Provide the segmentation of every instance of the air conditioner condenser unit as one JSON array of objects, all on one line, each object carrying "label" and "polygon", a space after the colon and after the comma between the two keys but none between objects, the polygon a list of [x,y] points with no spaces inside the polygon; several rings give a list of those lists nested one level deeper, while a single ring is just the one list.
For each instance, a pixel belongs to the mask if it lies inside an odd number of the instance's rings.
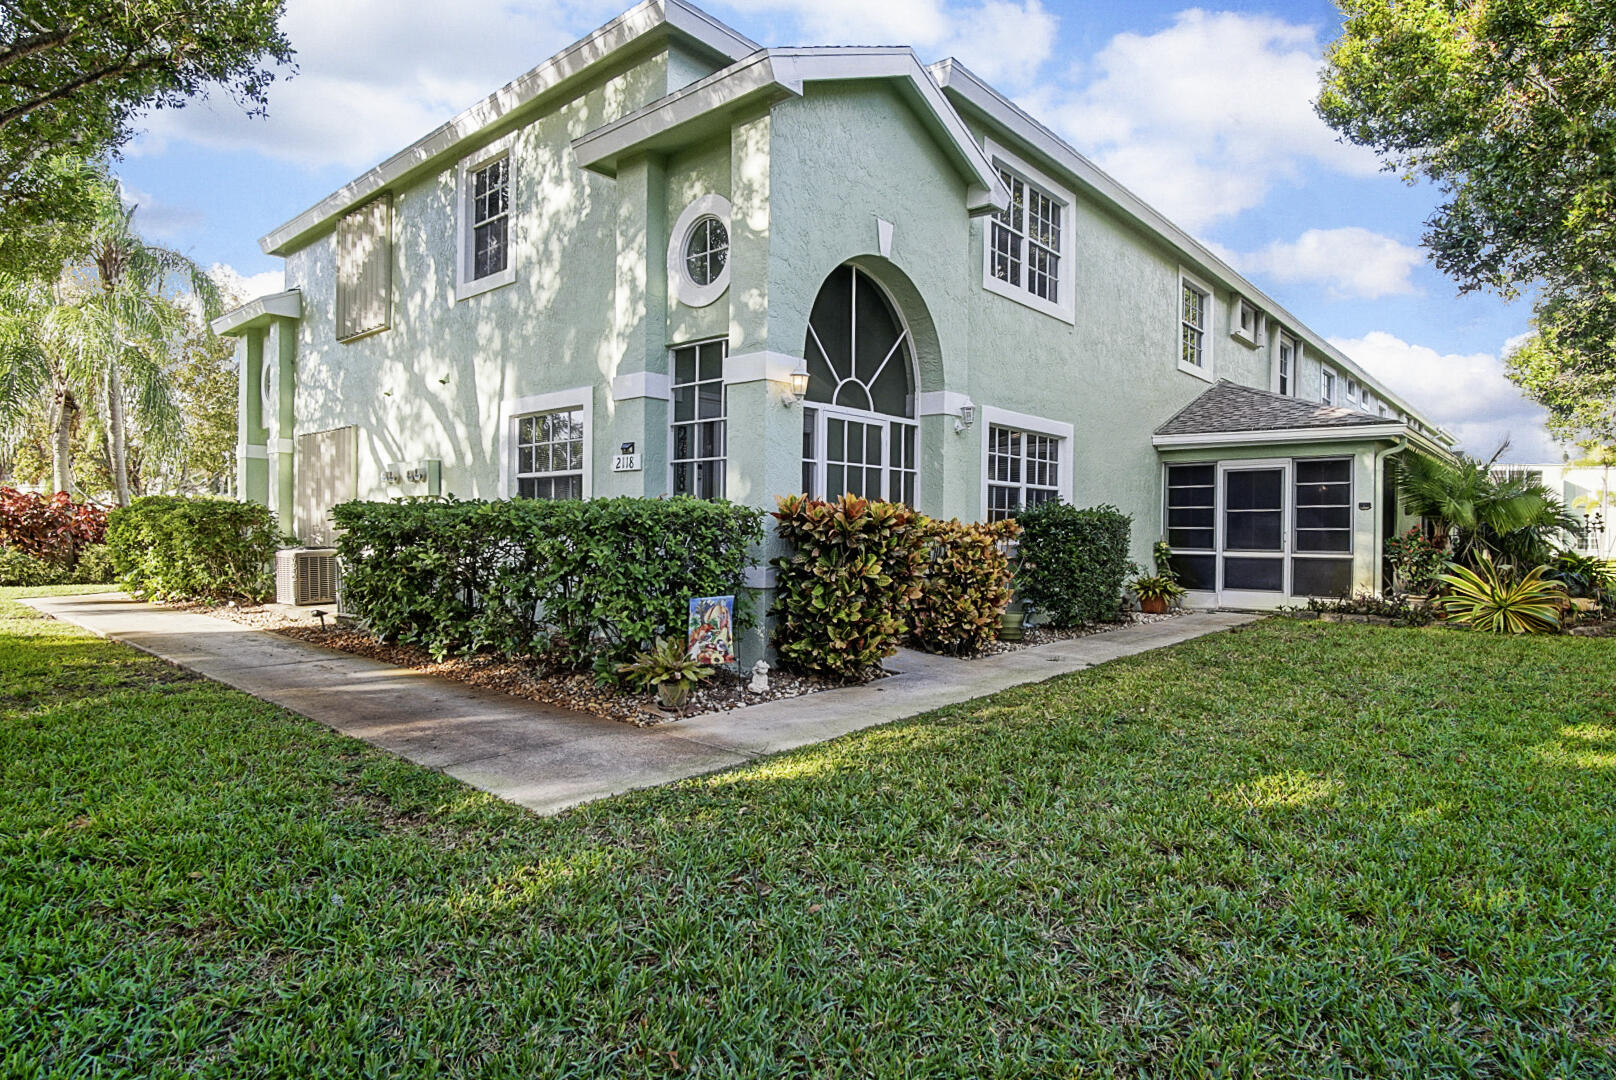
[{"label": "air conditioner condenser unit", "polygon": [[338,569],[335,548],[290,548],[279,550],[276,555],[276,603],[288,605],[333,604],[337,602]]}]

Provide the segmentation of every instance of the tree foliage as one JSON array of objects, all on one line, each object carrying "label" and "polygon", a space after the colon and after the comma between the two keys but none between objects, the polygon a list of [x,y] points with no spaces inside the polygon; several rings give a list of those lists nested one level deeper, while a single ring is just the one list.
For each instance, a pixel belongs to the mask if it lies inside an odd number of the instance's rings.
[{"label": "tree foliage", "polygon": [[1436,265],[1466,291],[1489,288],[1508,298],[1527,288],[1537,289],[1536,338],[1510,360],[1511,378],[1547,408],[1557,433],[1616,431],[1616,160],[1616,16],[1608,0],[1338,0],[1346,20],[1343,35],[1328,51],[1318,111],[1349,141],[1375,149],[1389,168],[1436,183],[1444,199],[1427,222],[1425,242]]},{"label": "tree foliage", "polygon": [[75,162],[105,157],[127,142],[141,113],[151,109],[176,107],[202,92],[220,90],[252,114],[263,113],[276,66],[290,64],[293,50],[278,28],[285,0],[0,0],[0,237],[0,266],[20,274],[37,238],[37,230],[87,215],[85,178]]},{"label": "tree foliage", "polygon": [[1545,564],[1552,555],[1552,542],[1565,532],[1580,529],[1580,522],[1539,478],[1525,472],[1494,470],[1496,460],[1503,448],[1488,461],[1462,456],[1450,461],[1411,451],[1394,459],[1395,481],[1404,512],[1429,520],[1439,547],[1451,543],[1456,561],[1473,564],[1484,555],[1494,554],[1519,567]]}]

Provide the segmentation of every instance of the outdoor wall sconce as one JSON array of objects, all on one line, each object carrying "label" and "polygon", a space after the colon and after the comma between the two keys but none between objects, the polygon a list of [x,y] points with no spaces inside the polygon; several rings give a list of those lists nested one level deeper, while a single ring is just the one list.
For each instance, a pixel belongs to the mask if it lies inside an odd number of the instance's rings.
[{"label": "outdoor wall sconce", "polygon": [[384,483],[391,485],[397,485],[403,481],[404,467],[402,463],[389,463],[383,470],[382,478]]},{"label": "outdoor wall sconce", "polygon": [[962,434],[975,423],[976,406],[972,403],[961,404],[955,423],[954,429],[957,434]]},{"label": "outdoor wall sconce", "polygon": [[785,407],[792,407],[805,398],[808,390],[810,377],[806,364],[806,360],[802,359],[795,370],[789,374],[789,388],[783,399]]}]

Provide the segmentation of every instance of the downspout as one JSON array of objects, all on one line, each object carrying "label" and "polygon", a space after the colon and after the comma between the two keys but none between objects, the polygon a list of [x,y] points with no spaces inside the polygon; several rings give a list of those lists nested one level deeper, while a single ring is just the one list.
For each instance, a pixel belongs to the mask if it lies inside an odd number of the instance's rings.
[{"label": "downspout", "polygon": [[1385,512],[1378,502],[1385,492],[1384,475],[1387,459],[1391,454],[1405,452],[1409,447],[1407,437],[1403,436],[1391,445],[1375,454],[1373,469],[1373,480],[1376,496],[1374,504],[1379,512],[1375,514],[1374,525],[1375,542],[1373,556],[1375,591],[1377,595],[1384,595],[1384,528]]}]

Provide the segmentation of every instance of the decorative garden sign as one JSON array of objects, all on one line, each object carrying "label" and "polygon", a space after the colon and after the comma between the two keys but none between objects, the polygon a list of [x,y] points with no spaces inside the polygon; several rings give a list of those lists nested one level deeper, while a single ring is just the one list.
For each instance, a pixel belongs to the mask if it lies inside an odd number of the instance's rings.
[{"label": "decorative garden sign", "polygon": [[734,663],[734,595],[725,596],[691,598],[689,602],[688,635],[688,653],[701,663],[711,665]]}]

